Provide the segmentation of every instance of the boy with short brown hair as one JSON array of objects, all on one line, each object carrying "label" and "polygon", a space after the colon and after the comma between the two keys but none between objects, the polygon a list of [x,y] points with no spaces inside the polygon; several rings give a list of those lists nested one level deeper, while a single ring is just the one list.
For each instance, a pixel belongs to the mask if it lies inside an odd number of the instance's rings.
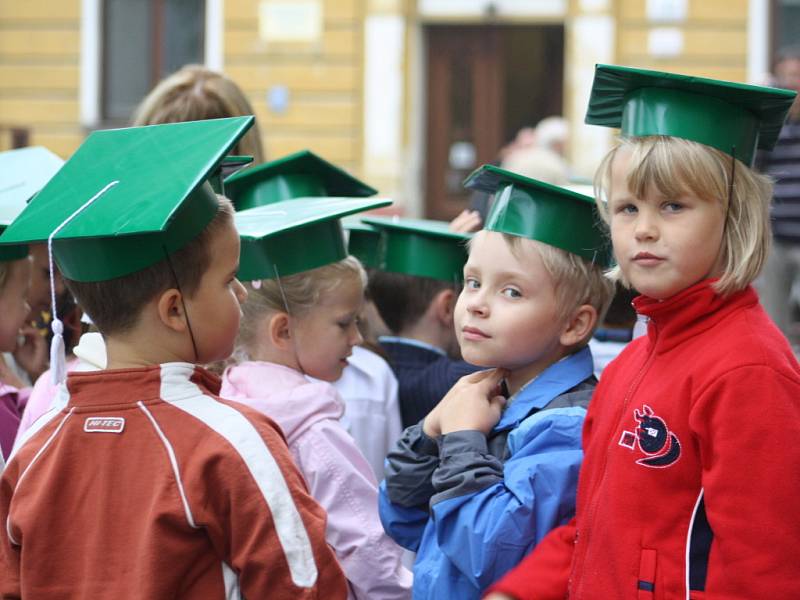
[{"label": "boy with short brown hair", "polygon": [[[267,418],[239,404],[218,398],[220,379],[196,365],[226,358],[232,349],[246,292],[236,278],[240,244],[227,201],[217,196],[205,181],[253,120],[249,117],[94,133],[4,235],[2,241],[48,239],[67,282],[106,337],[109,370],[70,374],[52,409],[29,430],[6,466],[0,487],[0,517],[7,525],[0,534],[0,595],[4,597],[140,598],[346,598],[345,580],[324,537],[326,515],[308,494],[277,426]],[[161,177],[158,194],[148,186]],[[48,570],[37,568],[46,557]]]}]

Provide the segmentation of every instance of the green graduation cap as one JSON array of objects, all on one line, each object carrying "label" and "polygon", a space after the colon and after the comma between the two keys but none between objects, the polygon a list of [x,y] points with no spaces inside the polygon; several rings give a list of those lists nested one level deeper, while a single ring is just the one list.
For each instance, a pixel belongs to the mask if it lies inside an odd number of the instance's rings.
[{"label": "green graduation cap", "polygon": [[596,69],[585,123],[618,128],[625,137],[660,135],[679,137],[708,145],[737,158],[749,166],[752,162],[757,148],[768,150],[774,146],[783,123],[796,95],[794,91],[778,89],[634,68],[599,64]]},{"label": "green graduation cap", "polygon": [[384,237],[380,229],[366,223],[359,217],[348,217],[343,220],[343,225],[348,235],[348,252],[360,260],[363,265],[367,268],[379,268],[381,263],[384,250]]},{"label": "green graduation cap", "polygon": [[390,205],[391,201],[387,199],[331,198],[298,198],[240,211],[235,214],[235,223],[241,239],[240,266],[238,276],[244,282],[286,276],[309,270],[342,260],[348,255],[341,219],[348,215]]},{"label": "green graduation cap", "polygon": [[378,191],[358,180],[339,168],[321,158],[310,151],[304,150],[273,161],[245,169],[225,180],[226,195],[233,201],[237,211],[300,197],[366,197],[375,195]]},{"label": "green graduation cap", "polygon": [[0,245],[47,241],[52,234],[54,256],[65,278],[80,281],[102,281],[127,275],[152,265],[181,248],[200,233],[218,212],[218,201],[208,181],[220,167],[224,157],[253,123],[253,116],[247,116],[93,132],[0,237]]},{"label": "green graduation cap", "polygon": [[383,231],[385,238],[384,256],[380,268],[385,271],[452,282],[463,280],[463,268],[468,257],[466,244],[471,235],[449,231],[448,222],[394,217],[363,217],[363,221]]},{"label": "green graduation cap", "polygon": [[593,199],[566,189],[539,181],[490,165],[484,165],[472,173],[464,183],[465,187],[494,194],[494,200],[485,222],[485,229],[535,240],[568,251],[602,267],[608,267],[611,261],[611,251],[609,242]]},{"label": "green graduation cap", "polygon": [[[62,159],[43,147],[28,147],[0,153],[0,203],[0,233],[6,229],[26,207],[28,202],[49,180],[61,167],[64,163]],[[27,244],[0,246],[0,261],[10,261],[22,259],[29,253]]]}]

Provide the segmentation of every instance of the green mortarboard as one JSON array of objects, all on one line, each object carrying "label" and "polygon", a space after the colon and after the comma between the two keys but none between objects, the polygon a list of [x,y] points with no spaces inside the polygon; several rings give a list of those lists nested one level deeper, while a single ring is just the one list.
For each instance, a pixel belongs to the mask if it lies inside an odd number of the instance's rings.
[{"label": "green mortarboard", "polygon": [[471,235],[450,231],[448,222],[430,220],[388,217],[364,217],[363,221],[383,231],[385,238],[385,250],[380,268],[385,271],[452,282],[463,280],[463,268],[468,256],[466,244]]},{"label": "green mortarboard", "polygon": [[309,270],[342,260],[348,255],[341,218],[359,212],[390,205],[391,201],[387,199],[329,198],[299,198],[236,212],[235,218],[236,226],[241,238],[240,266],[238,276],[242,281],[250,281],[282,277]]},{"label": "green mortarboard", "polygon": [[343,220],[343,225],[348,234],[348,253],[359,259],[365,268],[379,268],[381,263],[384,250],[384,237],[379,229],[366,223],[359,217],[348,217]]},{"label": "green mortarboard", "polygon": [[178,123],[93,132],[0,238],[0,244],[46,241],[53,234],[53,252],[63,276],[76,281],[100,281],[121,277],[148,267],[181,248],[200,233],[218,212],[218,199],[207,181],[220,166],[226,154],[252,125],[254,117],[234,118]]},{"label": "green mortarboard", "polygon": [[375,195],[378,191],[356,179],[344,171],[307,150],[304,150],[261,165],[248,168],[226,179],[225,184],[226,195],[233,201],[237,211],[300,197],[366,197]]},{"label": "green mortarboard", "polygon": [[[64,164],[62,159],[43,147],[30,147],[0,152],[0,171],[2,178],[0,185],[0,233],[5,230],[24,209],[31,197],[37,193]],[[26,244],[10,246],[0,246],[0,261],[18,260],[28,255],[28,248]]]},{"label": "green mortarboard", "polygon": [[566,189],[539,181],[490,165],[484,165],[472,173],[464,183],[465,187],[494,194],[494,199],[484,226],[486,230],[509,234],[534,240],[568,251],[602,267],[609,266],[611,259],[610,243],[593,199]]},{"label": "green mortarboard", "polygon": [[793,91],[723,81],[634,68],[597,64],[585,123],[620,128],[624,137],[660,135],[678,137],[708,145],[737,158],[746,164],[751,165],[757,148],[768,150],[774,146],[783,123],[796,95]]}]

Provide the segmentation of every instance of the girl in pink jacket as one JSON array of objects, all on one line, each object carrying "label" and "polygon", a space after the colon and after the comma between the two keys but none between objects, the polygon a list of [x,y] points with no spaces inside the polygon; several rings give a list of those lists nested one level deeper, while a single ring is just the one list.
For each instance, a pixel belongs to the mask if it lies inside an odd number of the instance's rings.
[{"label": "girl in pink jacket", "polygon": [[[348,580],[351,599],[391,599],[410,598],[411,575],[401,564],[401,548],[385,535],[378,516],[377,482],[370,466],[340,422],[345,405],[331,383],[340,377],[354,346],[362,341],[356,323],[363,299],[366,276],[359,262],[352,256],[340,261],[289,276],[249,283],[249,299],[244,303],[239,344],[240,363],[227,369],[223,377],[222,396],[243,402],[274,419],[284,431],[290,450],[306,481],[312,495],[328,512],[327,541],[334,549]],[[305,376],[313,377],[322,381],[310,382]]]}]

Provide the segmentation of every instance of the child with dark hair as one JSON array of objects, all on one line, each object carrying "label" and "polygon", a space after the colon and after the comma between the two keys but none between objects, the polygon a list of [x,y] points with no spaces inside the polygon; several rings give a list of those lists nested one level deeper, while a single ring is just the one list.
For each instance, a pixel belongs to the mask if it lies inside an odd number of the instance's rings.
[{"label": "child with dark hair", "polygon": [[[0,492],[0,597],[151,598],[346,598],[345,579],[325,539],[326,514],[309,495],[278,428],[270,419],[237,403],[219,399],[220,379],[197,365],[227,358],[233,349],[246,292],[238,280],[240,243],[230,202],[215,193],[207,181],[252,122],[252,117],[94,132],[0,238],[5,244],[47,240],[66,282],[107,341],[108,369],[85,373],[71,372],[51,408],[22,436],[3,473]],[[63,357],[51,366],[57,375],[63,372]]]},{"label": "child with dark hair", "polygon": [[453,313],[466,259],[466,244],[470,236],[449,230],[446,222],[373,217],[362,219],[383,231],[386,246],[383,264],[370,275],[369,292],[380,316],[392,332],[392,336],[381,336],[378,341],[389,358],[398,380],[401,417],[403,428],[416,424],[427,415],[462,376],[474,372],[477,368],[460,359],[453,321]]}]

